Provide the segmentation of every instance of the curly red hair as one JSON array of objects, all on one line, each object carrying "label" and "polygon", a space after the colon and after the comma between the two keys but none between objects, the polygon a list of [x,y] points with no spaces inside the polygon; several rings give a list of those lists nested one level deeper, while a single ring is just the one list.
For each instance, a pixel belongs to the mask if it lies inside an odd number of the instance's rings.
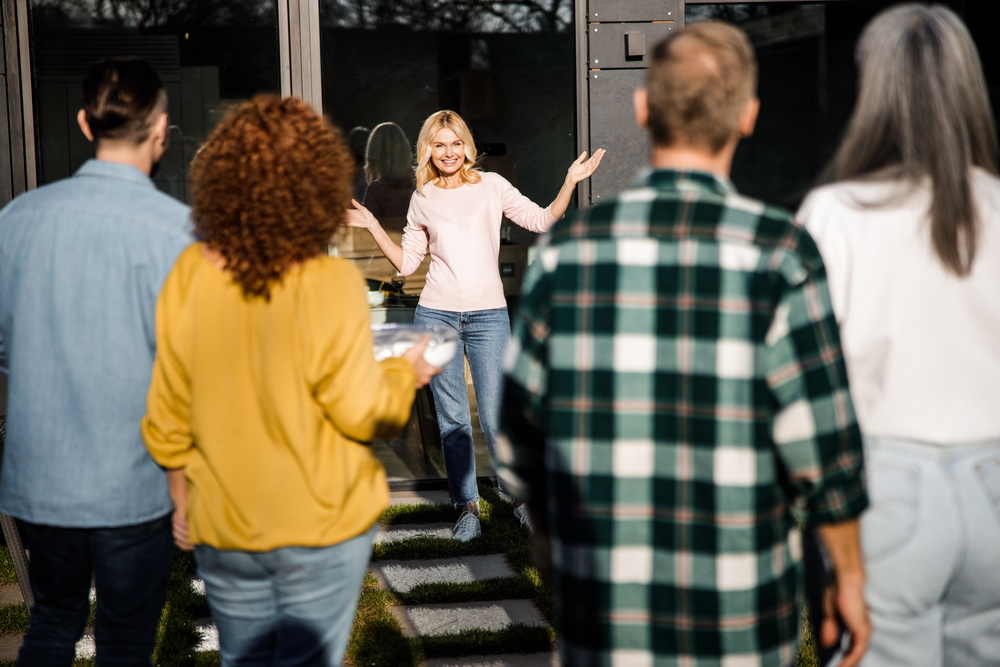
[{"label": "curly red hair", "polygon": [[220,122],[192,164],[193,190],[193,218],[197,236],[225,259],[226,269],[234,278],[246,298],[261,297],[269,301],[271,288],[291,266],[325,253],[338,225],[342,223],[351,194],[355,165],[340,132],[302,100],[264,94],[244,102]]}]

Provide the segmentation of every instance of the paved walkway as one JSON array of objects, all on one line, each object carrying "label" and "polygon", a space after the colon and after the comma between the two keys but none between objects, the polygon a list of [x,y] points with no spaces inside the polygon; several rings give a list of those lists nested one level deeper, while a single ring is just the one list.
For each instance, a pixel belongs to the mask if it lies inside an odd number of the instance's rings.
[{"label": "paved walkway", "polygon": [[[529,600],[504,600],[439,604],[403,605],[391,609],[407,636],[435,636],[479,628],[496,631],[512,623],[531,625],[545,625],[545,620]],[[370,568],[382,586],[396,592],[405,593],[420,583],[450,582],[461,583],[514,575],[502,554],[495,555],[427,560],[393,561],[375,561]],[[509,654],[489,656],[468,656],[430,659],[424,667],[558,667],[554,654],[539,654]],[[377,540],[394,542],[426,535],[451,537],[450,525],[427,524],[422,526],[395,525],[382,527]],[[447,503],[449,499],[446,491],[393,493],[392,504]]]},{"label": "paved walkway", "polygon": [[[434,636],[478,628],[499,630],[514,622],[530,625],[546,625],[544,620],[529,600],[506,600],[445,604],[402,605],[391,609],[407,636]],[[404,594],[420,583],[441,582],[460,583],[514,575],[502,554],[429,560],[393,561],[375,561],[370,568],[383,587]],[[424,667],[558,667],[555,655],[545,654],[515,654],[437,658],[427,662]],[[383,526],[376,538],[376,542],[398,542],[425,536],[451,537],[451,526],[443,524]],[[399,492],[392,494],[392,504],[435,504],[448,502],[448,493],[443,491]],[[198,651],[218,650],[218,634],[210,619],[201,619],[195,624],[205,637]],[[0,635],[0,661],[15,659],[22,640],[22,635]],[[0,605],[22,603],[20,588],[15,586],[0,586]],[[77,657],[94,657],[93,638],[89,631],[77,645]],[[199,592],[204,592],[204,583],[195,580],[192,584]]]}]

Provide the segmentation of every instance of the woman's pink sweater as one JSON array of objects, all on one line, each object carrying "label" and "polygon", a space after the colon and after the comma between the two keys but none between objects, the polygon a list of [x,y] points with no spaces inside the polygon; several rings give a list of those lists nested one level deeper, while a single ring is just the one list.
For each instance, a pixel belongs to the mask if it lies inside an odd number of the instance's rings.
[{"label": "woman's pink sweater", "polygon": [[423,193],[414,192],[411,198],[402,240],[403,260],[400,273],[405,276],[413,273],[423,260],[429,243],[432,259],[419,303],[425,307],[440,310],[462,312],[507,307],[498,266],[501,221],[504,215],[523,228],[538,233],[547,231],[556,221],[548,208],[541,208],[525,197],[505,179],[498,174],[486,172],[479,183],[463,185],[454,189],[442,189],[429,184],[423,185]]}]

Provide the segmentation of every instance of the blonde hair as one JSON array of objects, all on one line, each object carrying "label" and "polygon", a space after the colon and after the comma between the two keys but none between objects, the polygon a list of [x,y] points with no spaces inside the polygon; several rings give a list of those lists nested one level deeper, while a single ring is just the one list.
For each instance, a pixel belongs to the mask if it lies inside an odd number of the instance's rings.
[{"label": "blonde hair", "polygon": [[449,110],[441,110],[433,114],[426,119],[419,133],[417,144],[416,190],[422,193],[422,186],[440,177],[440,173],[431,160],[432,143],[438,131],[445,128],[452,130],[464,143],[465,160],[458,173],[464,183],[478,183],[481,179],[481,173],[476,163],[477,154],[472,135],[466,124],[458,114]]},{"label": "blonde hair", "polygon": [[929,176],[931,192],[930,217],[932,246],[942,263],[958,277],[969,274],[975,257],[980,228],[969,179],[969,166],[977,166],[993,174],[997,172],[998,142],[979,56],[964,23],[952,10],[939,5],[906,4],[891,8],[878,15],[865,27],[857,47],[860,81],[858,101],[842,143],[825,178],[830,181],[866,179],[875,180],[898,179],[915,187]]},{"label": "blonde hair", "polygon": [[372,131],[367,142],[365,172],[369,183],[377,179],[389,185],[409,184],[413,178],[413,155],[406,135],[396,123],[385,122],[376,126]]},{"label": "blonde hair", "polygon": [[740,116],[747,102],[755,96],[757,71],[753,49],[745,33],[736,27],[716,20],[691,25],[663,40],[654,47],[651,64],[647,76],[649,115],[648,123],[654,144],[661,146],[683,144],[706,149],[715,155],[736,135]]}]

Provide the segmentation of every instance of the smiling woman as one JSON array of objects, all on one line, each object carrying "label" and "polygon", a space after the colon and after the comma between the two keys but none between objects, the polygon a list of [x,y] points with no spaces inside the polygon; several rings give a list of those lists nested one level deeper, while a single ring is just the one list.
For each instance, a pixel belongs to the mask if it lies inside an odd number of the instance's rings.
[{"label": "smiling woman", "polygon": [[470,130],[459,115],[451,111],[443,110],[434,114],[425,121],[418,138],[418,162],[416,172],[416,186],[418,191],[423,193],[423,185],[440,177],[452,185],[437,182],[437,186],[446,189],[459,186],[465,183],[479,183],[481,179],[480,172],[477,166],[477,153]]},{"label": "smiling woman", "polygon": [[[405,277],[417,269],[430,247],[431,263],[413,322],[420,324],[444,326],[455,330],[468,358],[482,430],[492,457],[498,424],[502,376],[502,357],[511,330],[498,265],[501,222],[504,216],[531,232],[546,232],[566,211],[577,183],[593,174],[605,152],[599,149],[588,161],[584,152],[570,165],[562,187],[550,206],[544,209],[529,200],[499,174],[479,171],[474,140],[464,120],[454,111],[442,110],[430,115],[423,124],[417,143],[416,191],[411,199],[401,245],[395,244],[372,213],[355,201],[356,210],[349,210],[346,225],[367,229],[388,259]],[[454,531],[455,538],[465,542],[479,535],[478,495],[470,413],[463,357],[460,353],[431,382],[453,506],[463,510]]]}]

